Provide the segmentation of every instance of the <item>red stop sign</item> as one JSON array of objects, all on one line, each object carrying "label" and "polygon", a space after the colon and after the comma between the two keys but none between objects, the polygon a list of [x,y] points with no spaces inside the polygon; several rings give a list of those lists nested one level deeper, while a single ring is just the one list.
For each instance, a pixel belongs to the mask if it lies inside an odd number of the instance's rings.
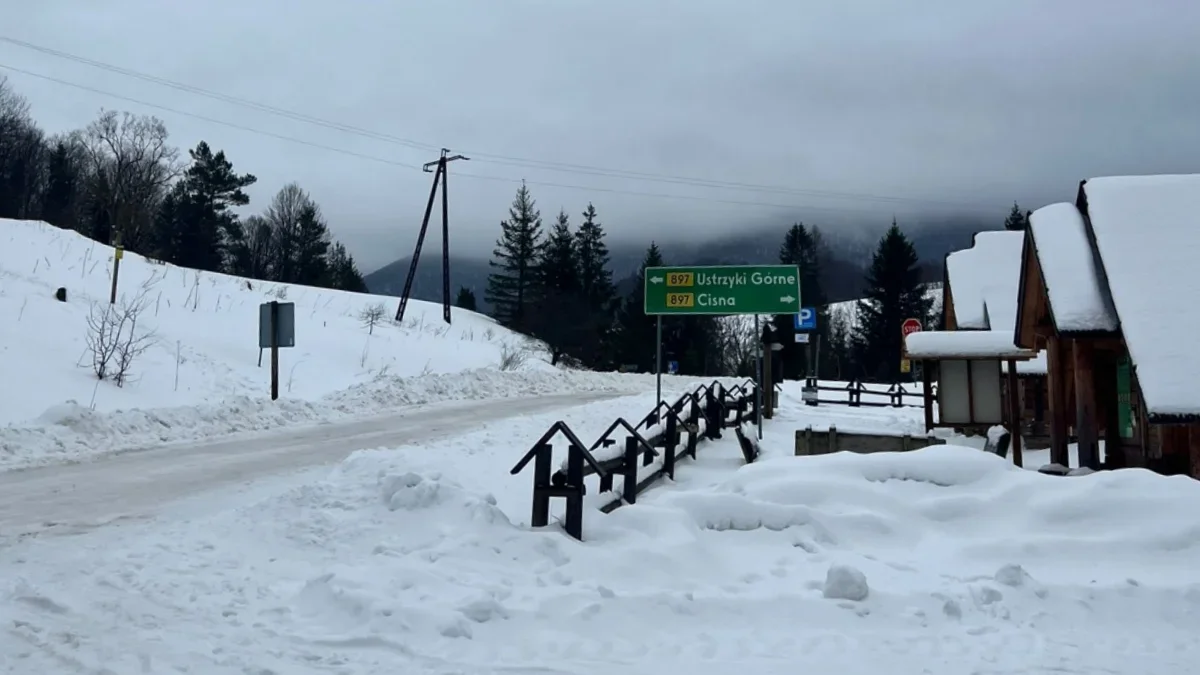
[{"label": "red stop sign", "polygon": [[912,318],[908,318],[902,324],[902,335],[906,336],[913,333],[922,331],[922,324],[918,319]]}]

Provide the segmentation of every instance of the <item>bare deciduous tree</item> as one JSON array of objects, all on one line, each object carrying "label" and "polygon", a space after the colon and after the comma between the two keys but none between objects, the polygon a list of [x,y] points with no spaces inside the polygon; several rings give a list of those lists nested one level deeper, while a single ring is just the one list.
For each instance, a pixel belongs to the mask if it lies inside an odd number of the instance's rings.
[{"label": "bare deciduous tree", "polygon": [[717,318],[718,331],[717,335],[720,358],[720,371],[726,375],[747,375],[753,373],[755,364],[757,345],[757,336],[749,317],[729,316]]},{"label": "bare deciduous tree", "polygon": [[93,373],[101,380],[110,379],[120,387],[128,381],[134,361],[153,345],[155,337],[154,331],[139,326],[140,317],[149,304],[147,293],[148,288],[144,288],[130,301],[122,300],[116,305],[93,302],[87,318],[87,333],[86,342],[88,351],[91,355]]},{"label": "bare deciduous tree", "polygon": [[387,312],[385,307],[381,302],[365,307],[361,310],[358,317],[363,326],[368,328],[369,335],[373,334],[373,328],[385,319]]},{"label": "bare deciduous tree", "polygon": [[103,220],[97,222],[93,234],[98,239],[110,243],[117,242],[136,250],[144,242],[157,207],[168,185],[183,172],[178,149],[167,144],[169,135],[163,122],[157,118],[103,110],[100,117],[88,125],[83,135],[88,158],[92,197]]},{"label": "bare deciduous tree", "polygon": [[271,235],[270,258],[274,267],[273,272],[274,278],[288,282],[295,281],[297,270],[296,249],[300,238],[299,233],[301,218],[305,209],[315,206],[311,198],[298,184],[293,182],[286,185],[274,196],[263,217],[269,223]]}]

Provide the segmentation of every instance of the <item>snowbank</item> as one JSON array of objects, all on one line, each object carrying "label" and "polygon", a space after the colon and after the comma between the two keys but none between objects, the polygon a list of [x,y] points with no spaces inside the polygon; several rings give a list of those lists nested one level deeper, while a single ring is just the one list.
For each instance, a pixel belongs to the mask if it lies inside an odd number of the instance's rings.
[{"label": "snowbank", "polygon": [[[571,393],[598,392],[633,393],[654,385],[647,377],[566,371],[503,372],[494,370],[478,370],[456,373],[410,377],[378,376],[370,381],[313,401],[282,399],[276,402],[259,397],[235,396],[218,403],[162,408],[138,409],[99,413],[72,401],[52,408],[31,423],[0,428],[0,471],[57,463],[84,461],[123,451],[160,447],[164,444],[204,440],[234,433],[265,431],[279,428],[330,423],[397,412],[406,407],[451,401],[497,399]],[[687,385],[685,380],[673,377],[664,384],[667,394]],[[653,406],[649,398],[645,406],[647,411]]]},{"label": "snowbank", "polygon": [[767,428],[762,463],[742,467],[733,433],[680,466],[678,480],[607,516],[589,510],[581,543],[555,528],[528,530],[530,477],[506,474],[529,441],[560,417],[590,440],[614,417],[652,401],[647,395],[497,423],[464,437],[415,446],[355,453],[324,480],[293,486],[263,500],[226,496],[218,513],[74,536],[12,542],[0,567],[0,616],[12,629],[0,634],[0,663],[18,672],[54,672],[60,663],[113,672],[473,672],[544,672],[548,662],[570,673],[633,672],[755,673],[816,672],[961,674],[965,664],[987,664],[998,672],[1186,673],[1200,652],[1194,637],[1200,612],[1200,530],[1189,515],[1200,507],[1200,483],[1136,470],[1062,478],[1017,469],[999,458],[962,446],[938,446],[907,453],[790,458],[790,432],[805,422],[855,417],[859,427],[903,427],[920,414],[893,410],[803,409],[785,388],[780,414]]}]

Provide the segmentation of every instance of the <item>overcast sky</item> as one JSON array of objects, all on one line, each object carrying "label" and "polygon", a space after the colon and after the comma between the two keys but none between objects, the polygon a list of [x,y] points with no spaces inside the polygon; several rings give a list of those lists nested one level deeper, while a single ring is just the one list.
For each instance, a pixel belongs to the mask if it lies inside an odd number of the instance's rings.
[{"label": "overcast sky", "polygon": [[[520,179],[526,178],[546,220],[563,207],[575,219],[590,199],[613,238],[695,236],[796,218],[831,223],[976,209],[1002,212],[1015,199],[1030,207],[1073,197],[1078,179],[1101,174],[1200,171],[1200,6],[1195,0],[526,0],[205,0],[0,0],[0,35],[390,137],[384,141],[235,105],[0,42],[0,64],[102,90],[95,93],[9,71],[10,82],[33,103],[35,117],[51,132],[84,126],[104,107],[156,115],[166,121],[174,142],[186,149],[202,139],[226,151],[237,169],[258,175],[252,206],[261,207],[286,181],[297,180],[323,206],[332,228],[368,270],[411,252],[432,176],[411,168],[434,159],[443,145],[473,158],[451,166],[451,234],[462,253],[488,251]],[[661,180],[535,168],[515,159],[652,174]],[[344,151],[322,149],[114,98],[112,94]],[[768,191],[667,182],[669,176],[782,188]]]}]

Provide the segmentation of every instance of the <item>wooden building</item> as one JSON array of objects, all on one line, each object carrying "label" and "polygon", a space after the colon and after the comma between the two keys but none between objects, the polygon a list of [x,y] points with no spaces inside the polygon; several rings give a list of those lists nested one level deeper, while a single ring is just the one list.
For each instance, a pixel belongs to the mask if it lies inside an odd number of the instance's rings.
[{"label": "wooden building", "polygon": [[1070,467],[1069,444],[1073,436],[1078,444],[1078,465],[1092,468],[1138,466],[1200,478],[1200,351],[1195,347],[1200,330],[1200,308],[1195,305],[1200,289],[1200,175],[1100,177],[1081,182],[1075,203],[1053,204],[1032,213],[1023,256],[1015,345],[1028,350],[1047,350],[1051,461]]},{"label": "wooden building", "polygon": [[[965,433],[978,433],[998,425],[1007,426],[1012,433],[1014,462],[1021,465],[1022,405],[1020,375],[1023,364],[1036,361],[1035,351],[1017,347],[1013,341],[1024,239],[1023,232],[989,231],[975,234],[971,248],[951,253],[946,258],[943,291],[944,330],[911,334],[906,339],[906,350],[910,358],[923,362],[926,428],[949,427]],[[1036,367],[1025,369],[1027,382],[1039,382]],[[936,401],[932,391],[936,376],[938,391]]]}]

